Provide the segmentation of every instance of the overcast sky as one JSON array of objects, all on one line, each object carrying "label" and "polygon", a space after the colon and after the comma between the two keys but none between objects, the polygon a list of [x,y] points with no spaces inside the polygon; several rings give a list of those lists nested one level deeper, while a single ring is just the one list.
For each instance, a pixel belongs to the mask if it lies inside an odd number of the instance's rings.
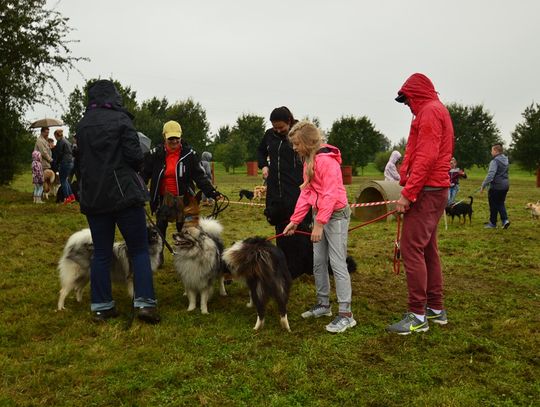
[{"label": "overcast sky", "polygon": [[[326,0],[280,0],[268,1],[246,0],[108,0],[47,2],[70,20],[71,38],[81,42],[72,45],[73,55],[89,57],[90,61],[77,64],[84,77],[74,71],[69,78],[59,77],[68,94],[87,79],[112,77],[136,90],[139,102],[152,97],[165,97],[171,102],[191,97],[205,108],[212,133],[225,124],[233,125],[239,115],[250,112],[267,118],[274,107],[287,105],[298,119],[307,115],[319,117],[323,129],[330,128],[334,120],[347,115],[368,116],[378,130],[394,142],[407,135],[412,113],[407,108],[393,101],[397,91],[410,73],[421,72],[431,78],[444,103],[456,102],[467,105],[482,104],[492,114],[507,145],[523,110],[533,102],[540,102],[540,0],[462,0],[446,1],[426,0],[394,1]],[[39,106],[27,115],[29,120],[62,114],[62,109]]]}]

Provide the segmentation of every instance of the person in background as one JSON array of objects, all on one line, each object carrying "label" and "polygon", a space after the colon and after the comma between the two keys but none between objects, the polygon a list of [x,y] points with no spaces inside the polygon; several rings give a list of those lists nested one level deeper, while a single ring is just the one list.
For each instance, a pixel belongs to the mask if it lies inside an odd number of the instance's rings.
[{"label": "person in background", "polygon": [[64,198],[63,204],[67,204],[75,201],[75,197],[71,189],[69,178],[74,167],[73,162],[72,148],[70,143],[64,138],[62,129],[58,129],[53,133],[57,141],[55,149],[55,160],[59,173],[60,182]]},{"label": "person in background", "polygon": [[112,82],[108,80],[98,80],[90,85],[88,89],[89,104],[83,117],[77,126],[77,137],[78,153],[76,167],[78,172],[80,185],[80,211],[85,214],[91,231],[94,249],[94,255],[91,262],[91,309],[95,321],[105,321],[118,315],[112,295],[110,270],[116,229],[117,225],[126,243],[133,271],[134,291],[133,305],[137,318],[146,323],[155,324],[161,320],[157,311],[149,253],[146,221],[144,205],[148,197],[148,192],[138,173],[143,163],[143,155],[139,142],[139,138],[132,124],[132,115],[123,108],[121,97]]},{"label": "person in background", "polygon": [[397,165],[401,158],[401,153],[395,149],[391,154],[387,163],[384,170],[385,181],[395,181],[400,182],[400,177],[399,172],[397,168]]},{"label": "person in background", "polygon": [[41,156],[42,168],[44,172],[47,169],[51,169],[52,160],[52,153],[48,143],[49,127],[42,127],[40,132],[40,136],[37,137],[36,142],[34,147],[34,151],[39,151]]},{"label": "person in background", "polygon": [[300,186],[301,192],[290,220],[283,233],[288,237],[293,234],[308,212],[312,209],[315,217],[311,238],[313,245],[313,272],[315,280],[317,303],[301,315],[305,318],[332,316],[330,304],[330,284],[328,266],[329,262],[333,270],[337,299],[339,306],[338,316],[325,327],[328,332],[339,333],[356,326],[351,309],[352,293],[351,282],[346,262],[348,229],[351,212],[341,174],[341,156],[339,148],[323,143],[320,131],[311,123],[304,121],[298,123],[291,129],[289,136],[294,149],[304,160],[304,183]]},{"label": "person in background", "polygon": [[55,173],[58,172],[57,159],[56,160],[55,142],[54,138],[50,137],[47,140],[49,147],[51,151],[51,157],[52,159],[51,164],[51,168]]},{"label": "person in background", "polygon": [[[152,213],[157,213],[157,227],[165,238],[168,224],[168,220],[160,216],[159,212],[165,195],[169,192],[172,196],[195,195],[195,183],[209,199],[219,199],[222,195],[217,191],[208,178],[200,162],[198,155],[182,137],[182,129],[179,123],[175,121],[167,121],[163,127],[163,143],[150,150],[145,156],[142,174],[145,182],[150,181],[150,206]],[[176,223],[177,230],[181,231],[182,225]],[[163,263],[163,252],[160,259],[160,268]]]},{"label": "person in background", "polygon": [[[300,191],[300,186],[303,182],[303,163],[298,154],[294,151],[288,138],[288,134],[293,125],[298,122],[287,107],[283,106],[273,109],[270,115],[271,128],[266,130],[257,150],[258,166],[262,171],[262,175],[267,187],[266,198],[266,206],[264,213],[269,223],[274,226],[276,235],[280,235],[289,222],[290,217],[293,213]],[[291,275],[294,279],[303,274],[311,274],[313,270],[313,246],[308,236],[299,234],[286,238],[281,236],[277,238],[276,244],[284,252]],[[301,231],[310,232],[311,214],[309,211],[298,227]]]},{"label": "person in background", "polygon": [[42,198],[44,178],[43,170],[41,160],[41,155],[39,151],[32,151],[32,163],[31,167],[32,171],[32,178],[34,186],[33,199],[33,203],[38,203],[43,204]]},{"label": "person in background", "polygon": [[450,162],[450,168],[449,172],[450,182],[448,201],[447,205],[449,206],[455,202],[455,198],[459,190],[459,179],[462,178],[466,179],[467,177],[465,171],[457,167],[457,161],[453,156]]},{"label": "person in background", "polygon": [[480,192],[483,192],[485,188],[489,186],[488,196],[490,211],[490,221],[486,223],[485,228],[496,228],[498,215],[500,215],[502,227],[506,230],[510,225],[505,205],[505,201],[509,188],[508,169],[509,171],[509,161],[507,156],[503,154],[503,148],[501,144],[494,144],[491,149],[491,154],[493,158],[490,163],[487,175],[482,183]]},{"label": "person in background", "polygon": [[[212,154],[206,151],[201,154],[201,164],[206,175],[209,181],[212,182],[212,172],[211,168]],[[209,198],[203,193],[202,198],[202,204],[205,205],[212,205],[213,203],[213,199]]]},{"label": "person in background", "polygon": [[408,78],[399,91],[395,100],[408,106],[414,116],[408,138],[403,163],[400,169],[400,183],[403,187],[396,206],[397,211],[404,214],[400,249],[406,272],[408,291],[408,311],[400,322],[386,326],[388,332],[404,335],[429,330],[428,320],[442,325],[447,324],[447,314],[443,304],[443,280],[437,242],[437,226],[447,204],[450,183],[448,173],[454,145],[454,137],[453,126],[449,112],[439,99],[431,80],[423,74],[415,73]]}]

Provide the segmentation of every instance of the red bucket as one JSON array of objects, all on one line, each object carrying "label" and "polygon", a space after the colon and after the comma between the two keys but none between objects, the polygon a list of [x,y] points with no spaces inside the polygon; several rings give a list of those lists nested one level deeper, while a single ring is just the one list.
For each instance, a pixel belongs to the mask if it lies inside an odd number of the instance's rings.
[{"label": "red bucket", "polygon": [[352,184],[352,166],[341,166],[341,168],[343,183],[344,185],[348,185]]}]

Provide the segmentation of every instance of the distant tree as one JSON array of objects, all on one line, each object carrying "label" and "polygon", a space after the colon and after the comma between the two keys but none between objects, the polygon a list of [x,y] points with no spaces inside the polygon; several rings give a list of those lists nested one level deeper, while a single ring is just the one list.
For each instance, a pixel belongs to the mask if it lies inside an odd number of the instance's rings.
[{"label": "distant tree", "polygon": [[19,162],[20,158],[30,156],[31,150],[26,151],[28,133],[23,117],[28,108],[38,103],[47,104],[58,102],[58,95],[63,90],[55,76],[60,72],[66,74],[74,67],[74,63],[82,59],[73,57],[69,48],[71,41],[67,38],[72,29],[68,25],[68,20],[58,12],[45,8],[46,0],[2,0],[0,4],[0,138],[2,145],[0,152],[0,184],[6,184],[10,182],[18,168],[29,161]]},{"label": "distant tree", "polygon": [[166,98],[159,99],[155,97],[142,102],[140,106],[135,110],[134,115],[135,115],[134,124],[137,130],[149,137],[152,141],[152,145],[160,144],[163,140],[162,131],[163,125],[166,121],[167,113],[169,106]]},{"label": "distant tree", "polygon": [[238,118],[233,130],[245,143],[247,154],[244,160],[251,161],[257,161],[257,149],[264,135],[265,129],[265,119],[260,116],[249,114],[244,114]]},{"label": "distant tree", "polygon": [[190,98],[186,100],[178,102],[168,107],[167,111],[166,120],[174,120],[180,123],[182,130],[182,136],[195,150],[200,155],[206,148],[210,141],[208,133],[209,131],[209,124],[207,120],[205,109],[197,102]]},{"label": "distant tree", "polygon": [[403,137],[397,142],[399,143],[394,144],[391,148],[392,152],[394,150],[400,151],[402,154],[403,156],[406,146],[407,142],[407,138]]},{"label": "distant tree", "polygon": [[518,124],[512,134],[512,158],[519,162],[525,170],[531,171],[540,170],[540,104],[531,103],[522,114],[524,121]]},{"label": "distant tree", "polygon": [[308,121],[315,125],[317,128],[321,129],[321,126],[319,117],[316,116],[310,117],[307,115],[302,118],[303,121]]},{"label": "distant tree", "polygon": [[209,151],[214,154],[215,149],[218,145],[227,143],[230,136],[232,129],[227,125],[220,127],[217,132],[213,137],[207,149]]},{"label": "distant tree", "polygon": [[233,131],[230,136],[227,143],[219,144],[214,148],[214,157],[215,161],[223,163],[224,167],[228,173],[231,167],[234,175],[234,168],[245,164],[247,153],[246,143],[239,132]]},{"label": "distant tree", "polygon": [[483,105],[470,106],[466,106],[458,104],[451,104],[447,106],[452,119],[454,129],[455,143],[454,154],[461,168],[469,168],[476,165],[485,167],[491,161],[491,146],[496,143],[502,143],[500,132],[493,121],[493,117],[489,112],[485,111]]},{"label": "distant tree", "polygon": [[[68,95],[68,108],[62,116],[62,119],[69,129],[70,135],[74,135],[76,132],[76,127],[79,121],[81,120],[88,105],[88,90],[99,78],[94,78],[86,81],[82,88],[76,86],[72,92]],[[136,95],[136,91],[132,90],[130,86],[124,86],[117,80],[110,78],[121,96],[123,105],[130,113],[134,114],[137,108]]]},{"label": "distant tree", "polygon": [[377,170],[378,170],[382,173],[384,173],[385,168],[388,161],[392,152],[393,151],[380,151],[382,152],[377,152],[374,159],[374,164]]},{"label": "distant tree", "polygon": [[358,167],[363,168],[375,157],[376,152],[387,150],[390,144],[389,140],[380,132],[376,130],[370,120],[365,116],[358,118],[349,115],[334,122],[328,135],[328,143],[336,146],[340,148],[344,165],[351,165],[355,174]]}]

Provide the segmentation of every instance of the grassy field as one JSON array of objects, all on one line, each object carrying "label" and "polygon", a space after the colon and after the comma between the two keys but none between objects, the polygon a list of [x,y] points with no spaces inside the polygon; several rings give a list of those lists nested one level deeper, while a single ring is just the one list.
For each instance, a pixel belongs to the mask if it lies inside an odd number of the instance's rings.
[{"label": "grassy field", "polygon": [[[473,226],[453,224],[445,231],[441,221],[439,240],[444,270],[449,324],[444,327],[434,326],[426,333],[403,337],[386,334],[383,327],[399,318],[406,305],[405,275],[394,276],[391,271],[395,223],[382,222],[351,232],[348,249],[358,263],[358,272],[353,275],[353,308],[358,327],[337,336],[324,331],[325,320],[304,320],[299,316],[314,300],[314,286],[311,276],[300,277],[293,285],[289,307],[291,334],[280,329],[275,305],[271,305],[264,330],[254,333],[255,312],[245,307],[248,291],[239,283],[231,284],[228,297],[214,296],[209,305],[210,315],[186,312],[187,303],[167,252],[165,267],[154,275],[162,323],[153,327],[134,322],[131,328],[125,329],[131,305],[124,287],[113,288],[121,318],[103,325],[91,323],[88,288],[80,305],[72,296],[66,301],[67,311],[55,312],[59,286],[56,265],[68,235],[87,225],[77,205],[32,205],[30,174],[19,175],[10,187],[0,188],[0,367],[0,406],[168,406],[192,405],[215,406],[358,406],[424,405],[429,406],[539,406],[540,382],[540,222],[531,220],[524,203],[540,199],[540,189],[535,187],[532,175],[511,169],[511,187],[506,203],[512,224],[508,230],[487,230],[482,227],[488,216],[487,194],[475,194]],[[265,222],[261,208],[232,205],[219,217],[225,228],[225,244],[253,235],[272,236],[274,229]],[[220,191],[235,199],[239,189],[256,185],[260,179],[246,176],[243,170],[231,176],[218,167],[216,181]],[[465,197],[477,189],[486,171],[478,169],[462,182],[459,197]],[[370,167],[347,188],[352,202],[362,182],[381,176]]]}]

